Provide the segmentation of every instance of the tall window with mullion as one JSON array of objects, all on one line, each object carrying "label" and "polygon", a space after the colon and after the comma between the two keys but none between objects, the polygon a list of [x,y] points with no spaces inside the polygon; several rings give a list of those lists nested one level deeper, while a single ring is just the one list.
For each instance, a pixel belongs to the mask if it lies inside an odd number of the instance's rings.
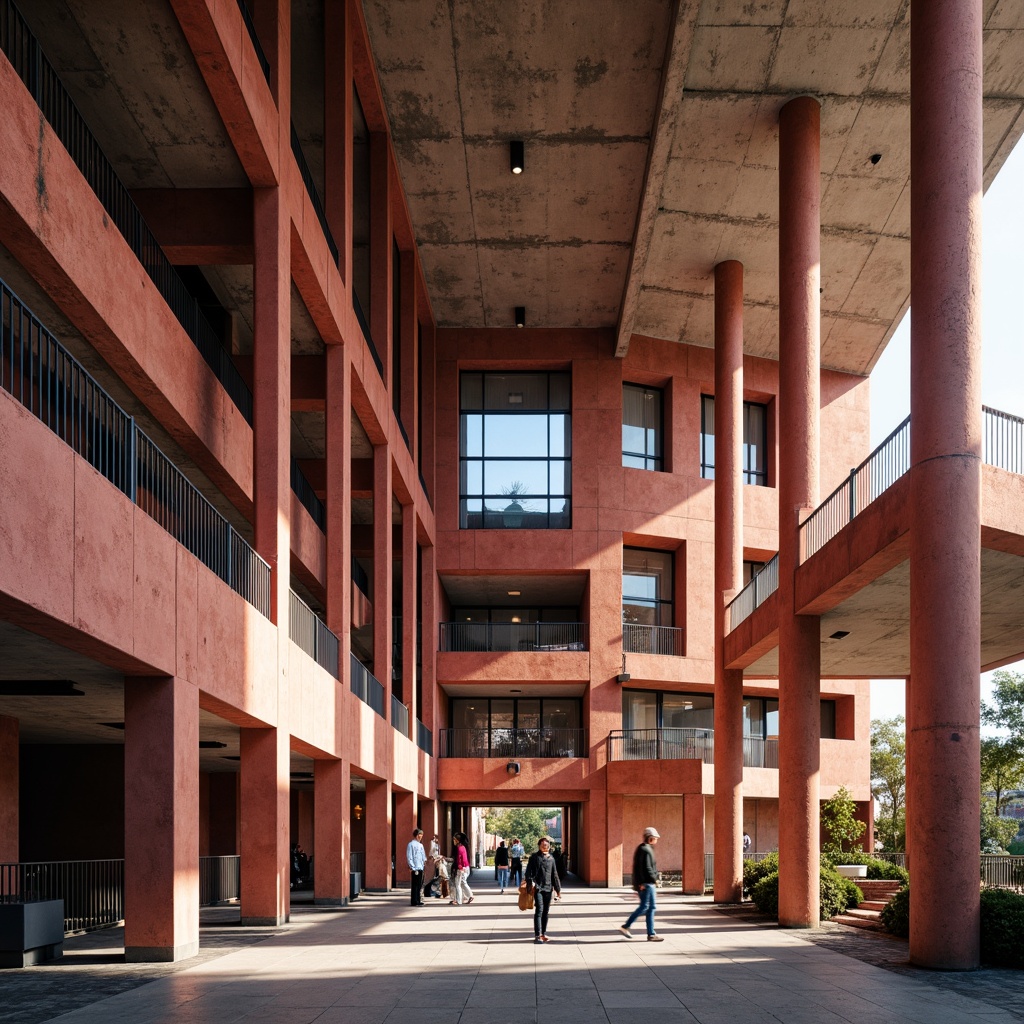
[{"label": "tall window with mullion", "polygon": [[[767,405],[744,401],[743,406],[743,444],[742,465],[743,483],[758,486],[768,486],[767,455]],[[715,437],[714,410],[715,400],[713,396],[701,395],[701,476],[706,479],[715,479]]]},{"label": "tall window with mullion", "polygon": [[635,384],[623,384],[622,466],[657,471],[663,470],[662,446],[663,432],[662,412],[663,404],[662,390]]},{"label": "tall window with mullion", "polygon": [[571,382],[569,373],[499,373],[463,372],[460,381],[460,528],[551,529],[568,528],[571,524]]},{"label": "tall window with mullion", "polygon": [[623,548],[623,624],[647,626],[673,626],[673,553],[664,551],[632,548]]}]

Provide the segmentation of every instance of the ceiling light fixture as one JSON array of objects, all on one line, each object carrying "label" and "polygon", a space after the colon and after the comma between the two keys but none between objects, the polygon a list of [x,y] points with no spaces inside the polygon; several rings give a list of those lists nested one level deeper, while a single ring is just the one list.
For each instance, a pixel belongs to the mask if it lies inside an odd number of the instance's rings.
[{"label": "ceiling light fixture", "polygon": [[846,637],[849,635],[849,631],[843,630],[839,630],[829,635],[829,638],[838,640]]},{"label": "ceiling light fixture", "polygon": [[517,597],[521,595],[521,590],[509,590],[507,592],[508,596],[513,596]]},{"label": "ceiling light fixture", "polygon": [[523,328],[525,325],[525,306],[518,306],[514,308],[514,320],[516,328]]},{"label": "ceiling light fixture", "polygon": [[513,174],[521,174],[524,169],[524,160],[525,146],[523,140],[510,140],[510,169]]}]

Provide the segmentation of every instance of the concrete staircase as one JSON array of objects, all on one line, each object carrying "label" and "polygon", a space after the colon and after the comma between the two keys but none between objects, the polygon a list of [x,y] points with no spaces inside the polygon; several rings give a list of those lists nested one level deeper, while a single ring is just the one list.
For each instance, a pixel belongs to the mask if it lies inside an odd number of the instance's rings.
[{"label": "concrete staircase", "polygon": [[897,880],[853,879],[866,897],[858,906],[832,918],[834,922],[850,926],[868,929],[882,930],[880,919],[881,912],[889,901],[903,885]]}]

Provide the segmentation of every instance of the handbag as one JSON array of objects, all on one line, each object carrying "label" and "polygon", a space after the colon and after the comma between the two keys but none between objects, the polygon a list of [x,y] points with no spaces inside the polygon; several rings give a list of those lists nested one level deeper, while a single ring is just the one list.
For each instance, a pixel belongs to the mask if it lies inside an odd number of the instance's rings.
[{"label": "handbag", "polygon": [[534,897],[532,892],[524,883],[519,887],[518,902],[518,906],[521,911],[532,910],[534,907]]}]

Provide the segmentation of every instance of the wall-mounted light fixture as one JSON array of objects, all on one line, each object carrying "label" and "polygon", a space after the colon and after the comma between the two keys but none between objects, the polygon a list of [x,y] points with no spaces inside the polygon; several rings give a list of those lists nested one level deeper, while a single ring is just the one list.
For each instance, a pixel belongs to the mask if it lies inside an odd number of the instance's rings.
[{"label": "wall-mounted light fixture", "polygon": [[363,812],[363,807],[358,803],[353,806],[353,812],[357,820],[361,820]]},{"label": "wall-mounted light fixture", "polygon": [[517,328],[523,328],[525,325],[525,306],[517,306],[514,310],[514,323]]},{"label": "wall-mounted light fixture", "polygon": [[623,652],[622,659],[622,671],[616,676],[617,680],[620,684],[629,682],[631,678],[630,674],[626,670],[626,656]]},{"label": "wall-mounted light fixture", "polygon": [[525,146],[523,140],[510,140],[510,169],[513,174],[521,174],[524,169],[524,158]]},{"label": "wall-mounted light fixture", "polygon": [[506,766],[506,771],[511,776],[519,775],[521,768],[520,761],[509,761]]}]

